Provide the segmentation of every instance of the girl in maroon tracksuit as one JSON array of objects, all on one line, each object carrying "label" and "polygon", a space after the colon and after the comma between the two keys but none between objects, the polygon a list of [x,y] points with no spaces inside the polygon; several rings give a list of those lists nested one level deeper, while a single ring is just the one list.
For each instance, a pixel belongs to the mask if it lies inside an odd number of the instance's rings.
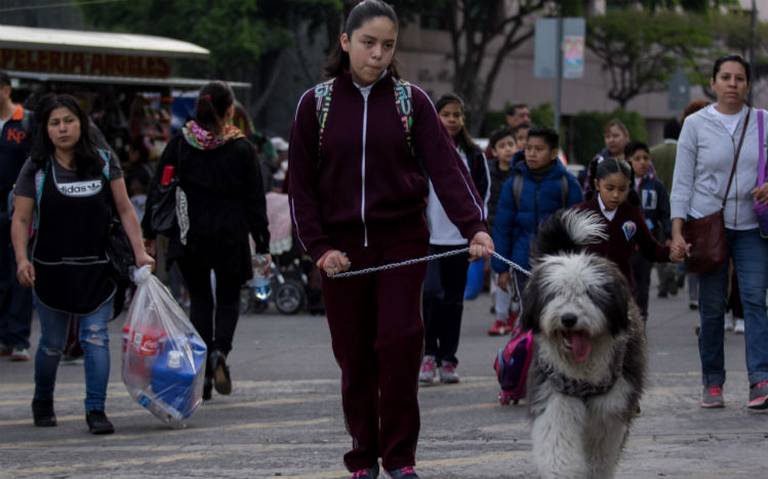
[{"label": "girl in maroon tracksuit", "polygon": [[401,117],[395,99],[397,72],[391,67],[399,23],[393,8],[378,0],[365,0],[350,11],[338,48],[326,72],[333,80],[330,106],[326,115],[319,115],[323,97],[316,98],[316,87],[307,91],[299,101],[291,136],[289,158],[289,192],[295,232],[300,243],[324,272],[323,291],[334,354],[342,370],[342,404],[354,448],[343,457],[354,478],[378,478],[380,456],[389,476],[395,479],[414,479],[415,451],[419,432],[418,379],[424,339],[420,308],[421,290],[425,272],[425,263],[350,278],[334,279],[330,276],[351,268],[362,269],[426,255],[429,236],[425,219],[425,206],[428,193],[426,170],[448,215],[465,237],[470,238],[470,255],[487,256],[494,247],[484,225],[482,202],[446,133],[428,96],[414,84],[411,88],[412,113]]}]

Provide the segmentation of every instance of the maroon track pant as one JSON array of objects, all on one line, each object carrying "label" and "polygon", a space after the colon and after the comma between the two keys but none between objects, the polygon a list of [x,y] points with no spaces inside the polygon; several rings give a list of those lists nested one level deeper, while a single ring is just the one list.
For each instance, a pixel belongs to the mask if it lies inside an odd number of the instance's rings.
[{"label": "maroon track pant", "polygon": [[[424,263],[377,273],[343,279],[329,279],[323,275],[323,292],[334,354],[341,368],[342,404],[348,430],[353,440],[353,449],[345,455],[344,460],[350,472],[370,467],[382,456],[384,469],[390,470],[414,465],[420,422],[418,399],[418,376],[423,351],[424,329],[421,316],[421,291],[426,269]],[[352,264],[352,270],[424,256],[428,246],[425,241],[398,242],[386,247],[344,248]]]}]

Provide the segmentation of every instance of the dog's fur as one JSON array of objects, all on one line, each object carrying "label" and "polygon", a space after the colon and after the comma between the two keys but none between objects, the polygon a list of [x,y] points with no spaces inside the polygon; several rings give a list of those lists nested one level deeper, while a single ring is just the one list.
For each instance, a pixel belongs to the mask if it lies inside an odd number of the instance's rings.
[{"label": "dog's fur", "polygon": [[[523,327],[534,332],[534,355],[528,377],[527,397],[532,419],[533,460],[543,479],[607,479],[613,477],[643,390],[646,365],[644,326],[627,281],[617,267],[607,259],[583,251],[586,245],[605,239],[604,222],[596,213],[569,210],[556,213],[541,225],[533,254],[533,270],[523,295]],[[591,352],[584,358],[585,344],[591,345]],[[581,362],[577,361],[577,351],[581,351]]]}]

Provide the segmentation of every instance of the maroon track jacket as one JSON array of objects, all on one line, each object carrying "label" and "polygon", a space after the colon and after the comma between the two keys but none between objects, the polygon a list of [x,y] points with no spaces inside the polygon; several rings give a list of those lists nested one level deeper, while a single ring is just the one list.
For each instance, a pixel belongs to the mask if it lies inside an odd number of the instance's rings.
[{"label": "maroon track jacket", "polygon": [[328,249],[338,249],[340,244],[367,246],[385,245],[395,241],[426,238],[427,228],[424,214],[428,191],[427,174],[432,181],[448,216],[466,238],[471,239],[478,231],[486,231],[482,202],[447,134],[428,95],[416,85],[412,85],[413,125],[411,131],[417,159],[411,155],[402,122],[398,115],[391,76],[387,73],[373,85],[366,98],[347,73],[335,79],[330,111],[323,134],[322,148],[319,152],[319,129],[314,88],[306,91],[299,101],[291,134],[289,154],[289,193],[294,232],[301,245],[317,261]]}]

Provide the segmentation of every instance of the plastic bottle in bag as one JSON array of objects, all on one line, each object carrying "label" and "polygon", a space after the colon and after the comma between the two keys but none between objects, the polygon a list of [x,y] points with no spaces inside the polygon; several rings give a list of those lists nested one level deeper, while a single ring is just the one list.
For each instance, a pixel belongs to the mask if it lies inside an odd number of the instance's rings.
[{"label": "plastic bottle in bag", "polygon": [[202,391],[207,353],[205,344],[167,288],[153,275],[147,266],[136,271],[133,278],[138,287],[127,315],[123,335],[123,381],[132,397],[142,406],[163,422],[173,427],[183,427],[185,419],[189,418],[202,402]]},{"label": "plastic bottle in bag", "polygon": [[200,389],[200,383],[197,372],[205,366],[206,349],[202,341],[198,342],[195,337],[185,338],[173,338],[166,342],[157,359],[152,370],[151,388],[156,397],[169,407],[185,418],[192,414],[198,404],[195,403],[196,389]]},{"label": "plastic bottle in bag", "polygon": [[152,393],[148,391],[140,391],[137,396],[136,399],[139,405],[149,410],[154,416],[175,427],[183,427],[183,422],[184,417],[179,411],[163,402]]},{"label": "plastic bottle in bag", "polygon": [[269,275],[262,274],[266,267],[268,259],[265,255],[256,254],[253,260],[254,276],[251,282],[251,285],[253,289],[255,298],[259,301],[264,302],[270,297],[271,293],[270,279]]}]

